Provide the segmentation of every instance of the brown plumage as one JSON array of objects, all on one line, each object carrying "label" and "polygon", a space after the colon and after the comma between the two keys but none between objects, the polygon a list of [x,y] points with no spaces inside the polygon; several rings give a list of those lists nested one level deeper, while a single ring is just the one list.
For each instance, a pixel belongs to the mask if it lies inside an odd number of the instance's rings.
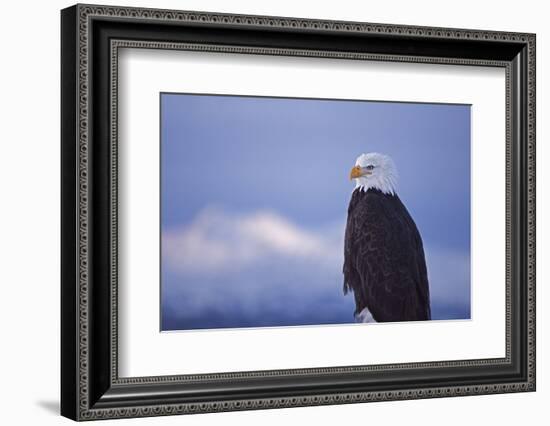
[{"label": "brown plumage", "polygon": [[397,195],[384,193],[377,189],[364,190],[358,187],[353,193],[349,206],[345,236],[344,259],[344,293],[353,292],[356,304],[355,314],[358,314],[367,307],[376,322],[383,322],[426,320],[431,319],[428,278],[422,240],[415,223],[407,210]]}]

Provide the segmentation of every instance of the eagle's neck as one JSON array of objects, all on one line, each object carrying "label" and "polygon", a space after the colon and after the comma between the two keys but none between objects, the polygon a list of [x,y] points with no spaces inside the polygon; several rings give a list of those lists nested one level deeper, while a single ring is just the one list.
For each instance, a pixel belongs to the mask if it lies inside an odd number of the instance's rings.
[{"label": "eagle's neck", "polygon": [[394,195],[396,194],[396,187],[397,177],[393,172],[387,173],[362,177],[356,180],[356,188],[366,192],[367,190],[371,189],[375,189],[380,191],[385,194]]}]

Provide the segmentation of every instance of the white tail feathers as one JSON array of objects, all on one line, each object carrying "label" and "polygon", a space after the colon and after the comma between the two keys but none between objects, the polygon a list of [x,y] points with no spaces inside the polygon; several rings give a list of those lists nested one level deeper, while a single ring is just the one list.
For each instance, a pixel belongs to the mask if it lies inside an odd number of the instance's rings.
[{"label": "white tail feathers", "polygon": [[355,315],[356,321],[360,323],[376,323],[376,322],[368,308],[365,307],[361,312]]}]

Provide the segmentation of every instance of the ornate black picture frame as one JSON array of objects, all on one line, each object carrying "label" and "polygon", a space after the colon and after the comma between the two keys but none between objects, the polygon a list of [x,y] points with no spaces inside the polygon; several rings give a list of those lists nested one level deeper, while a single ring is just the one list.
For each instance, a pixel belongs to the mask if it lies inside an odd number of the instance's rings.
[{"label": "ornate black picture frame", "polygon": [[[61,11],[62,90],[61,153],[62,227],[61,340],[61,414],[75,420],[84,420],[270,408],[514,392],[535,390],[535,34],[299,19],[85,5],[77,5]],[[419,363],[353,366],[173,376],[122,378],[118,376],[117,279],[117,52],[120,47],[191,50],[365,60],[503,67],[506,71],[506,200],[506,356],[502,358]]]}]

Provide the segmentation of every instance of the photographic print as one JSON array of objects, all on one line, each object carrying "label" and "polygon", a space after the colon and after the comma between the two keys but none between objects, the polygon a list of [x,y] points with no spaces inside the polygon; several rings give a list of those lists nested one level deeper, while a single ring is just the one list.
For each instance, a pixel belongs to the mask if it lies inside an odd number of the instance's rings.
[{"label": "photographic print", "polygon": [[471,314],[470,284],[470,105],[356,100],[288,98],[206,94],[160,93],[161,206],[160,240],[161,244],[161,331],[232,328],[299,326],[437,320],[468,320]]}]

